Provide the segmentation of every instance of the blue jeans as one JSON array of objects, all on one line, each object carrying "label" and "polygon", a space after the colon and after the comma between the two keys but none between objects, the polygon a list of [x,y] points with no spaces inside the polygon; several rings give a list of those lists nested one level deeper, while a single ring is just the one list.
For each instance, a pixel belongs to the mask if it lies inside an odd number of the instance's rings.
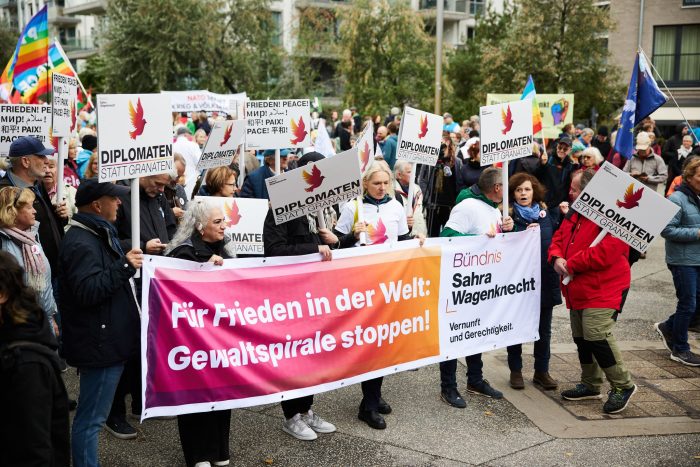
[{"label": "blue jeans", "polygon": [[80,380],[80,390],[77,409],[72,428],[72,440],[73,462],[74,467],[96,467],[100,465],[98,459],[98,436],[104,424],[111,407],[113,398],[123,370],[124,364],[101,368],[79,368]]},{"label": "blue jeans", "polygon": [[676,312],[667,319],[666,324],[668,328],[672,333],[673,339],[673,350],[676,352],[684,352],[690,350],[688,342],[688,328],[691,321],[695,315],[697,310],[697,306],[700,301],[697,296],[700,294],[700,266],[685,266],[667,265],[671,271],[678,301],[677,305]]},{"label": "blue jeans", "polygon": [[[551,328],[553,309],[552,307],[540,307],[539,333],[540,337],[534,344],[534,370],[538,373],[546,373],[549,369],[550,354]],[[521,371],[523,366],[522,361],[522,344],[518,344],[507,347],[508,355],[508,366],[511,371]]]},{"label": "blue jeans", "polygon": [[[483,366],[483,362],[480,354],[471,355],[466,357],[467,369],[467,381],[469,386],[479,386],[483,380],[483,374],[482,370]],[[441,390],[456,389],[457,387],[456,375],[457,363],[457,359],[440,362]]]}]

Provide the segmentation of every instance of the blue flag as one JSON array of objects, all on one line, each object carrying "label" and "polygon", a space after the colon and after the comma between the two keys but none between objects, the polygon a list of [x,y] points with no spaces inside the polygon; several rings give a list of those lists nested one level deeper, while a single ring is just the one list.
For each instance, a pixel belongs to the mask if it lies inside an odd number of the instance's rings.
[{"label": "blue flag", "polygon": [[651,75],[651,71],[647,65],[645,56],[638,51],[627,94],[615,143],[614,151],[630,160],[634,151],[634,130],[635,126],[667,101],[667,97],[661,92],[656,82]]}]

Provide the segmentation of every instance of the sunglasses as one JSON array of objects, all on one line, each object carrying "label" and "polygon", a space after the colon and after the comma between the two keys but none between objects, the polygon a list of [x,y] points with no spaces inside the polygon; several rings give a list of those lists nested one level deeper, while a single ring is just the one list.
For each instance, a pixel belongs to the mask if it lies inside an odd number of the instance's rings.
[{"label": "sunglasses", "polygon": [[18,203],[20,199],[23,189],[19,188],[21,189],[18,189],[16,195],[15,194],[13,205],[15,208],[18,207]]}]

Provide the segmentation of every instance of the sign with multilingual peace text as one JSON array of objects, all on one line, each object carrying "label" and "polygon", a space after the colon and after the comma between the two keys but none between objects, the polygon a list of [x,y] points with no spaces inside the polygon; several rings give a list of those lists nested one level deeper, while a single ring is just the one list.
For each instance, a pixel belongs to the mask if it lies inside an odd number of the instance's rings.
[{"label": "sign with multilingual peace text", "polygon": [[17,138],[23,136],[33,136],[37,138],[47,147],[57,147],[52,142],[50,136],[51,114],[51,106],[47,105],[5,104],[0,104],[0,157],[4,157],[8,156],[11,143]]},{"label": "sign with multilingual peace text", "polygon": [[52,73],[52,136],[57,137],[69,137],[72,133],[76,131],[77,123],[77,96],[78,82],[77,78],[57,73]]},{"label": "sign with multilingual peace text", "polygon": [[246,119],[248,119],[246,133],[246,149],[250,150],[267,149],[303,148],[311,145],[310,132],[310,105],[308,99],[298,100],[280,100],[246,101]]}]

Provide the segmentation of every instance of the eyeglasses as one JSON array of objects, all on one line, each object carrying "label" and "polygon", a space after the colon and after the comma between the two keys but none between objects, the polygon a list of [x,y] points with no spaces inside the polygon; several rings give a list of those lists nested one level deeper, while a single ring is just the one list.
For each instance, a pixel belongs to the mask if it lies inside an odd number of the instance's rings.
[{"label": "eyeglasses", "polygon": [[589,155],[584,155],[583,154],[582,159],[590,159],[593,157]]}]

